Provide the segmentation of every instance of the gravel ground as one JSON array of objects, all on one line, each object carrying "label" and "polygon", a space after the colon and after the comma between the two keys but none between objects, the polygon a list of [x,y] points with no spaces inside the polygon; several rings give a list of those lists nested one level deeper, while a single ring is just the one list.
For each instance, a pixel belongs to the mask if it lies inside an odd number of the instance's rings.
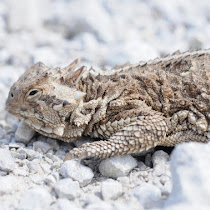
[{"label": "gravel ground", "polygon": [[57,140],[38,135],[25,124],[4,111],[4,104],[10,87],[25,69],[36,62],[41,61],[50,67],[59,66],[63,67],[79,56],[82,60],[82,64],[95,68],[112,67],[116,64],[122,64],[128,61],[132,63],[153,58],[170,53],[179,49],[183,51],[190,49],[210,48],[210,7],[209,0],[188,0],[184,1],[178,0],[151,0],[147,1],[133,0],[22,0],[0,0],[0,94],[1,98],[0,109],[0,209],[53,209],[57,210],[76,209],[114,209],[163,209],[167,210],[186,209],[208,209],[210,205],[210,170],[209,166],[210,158],[210,144],[191,143],[179,145],[171,153],[171,149],[161,148],[156,148],[143,154],[133,156],[129,155],[100,160],[94,158],[83,160],[80,167],[75,160],[63,162],[63,158],[70,149],[92,139],[85,138],[74,144],[67,144]]}]

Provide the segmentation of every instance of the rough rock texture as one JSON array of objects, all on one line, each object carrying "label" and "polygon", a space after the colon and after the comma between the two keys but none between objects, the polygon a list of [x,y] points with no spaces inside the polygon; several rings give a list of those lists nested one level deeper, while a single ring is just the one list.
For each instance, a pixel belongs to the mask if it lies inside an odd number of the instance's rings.
[{"label": "rough rock texture", "polygon": [[21,123],[19,125],[17,131],[16,129],[15,137],[17,142],[28,143],[32,138],[35,134],[35,131],[32,129],[31,128],[28,124],[23,121],[21,121]]},{"label": "rough rock texture", "polygon": [[99,166],[99,170],[102,175],[108,177],[116,178],[122,176],[126,176],[131,170],[137,166],[137,162],[132,156],[128,155],[123,155],[125,156],[117,156],[106,159],[101,162]]},{"label": "rough rock texture", "polygon": [[115,200],[122,195],[123,191],[122,186],[122,184],[118,182],[111,179],[109,180],[105,180],[107,181],[102,182],[101,186],[101,190],[102,198],[105,200],[111,200],[109,199]]},{"label": "rough rock texture", "polygon": [[70,161],[66,161],[62,166],[60,169],[60,173],[63,177],[68,178],[72,178],[74,180],[79,182],[80,186],[85,186],[90,183],[94,175],[91,169],[82,165],[78,165],[80,164],[76,161],[72,160]]},{"label": "rough rock texture", "polygon": [[45,189],[40,187],[36,187],[31,189],[30,189],[24,193],[23,197],[21,198],[20,203],[18,209],[25,209],[29,210],[36,209],[45,209],[49,208],[50,205],[52,201],[53,201],[51,196],[49,192]]},{"label": "rough rock texture", "polygon": [[7,172],[13,171],[15,164],[14,165],[14,160],[11,155],[10,152],[11,151],[5,150],[0,148],[0,170]]},{"label": "rough rock texture", "polygon": [[159,188],[153,185],[145,183],[133,189],[132,191],[135,197],[137,197],[139,201],[145,209],[151,209],[155,207],[156,202],[160,201],[161,196],[161,192]]},{"label": "rough rock texture", "polygon": [[66,198],[70,200],[74,200],[75,198],[79,196],[80,189],[79,187],[79,183],[69,178],[65,178],[67,179],[58,180],[60,181],[56,182],[55,187],[54,185],[55,191],[56,193],[59,198]]},{"label": "rough rock texture", "polygon": [[196,209],[202,202],[202,208],[207,210],[210,204],[209,198],[210,194],[210,188],[209,190],[210,183],[209,179],[210,175],[209,163],[210,159],[210,144],[205,145],[197,143],[196,144],[190,143],[188,144],[184,144],[177,146],[172,155],[171,165],[172,175],[172,182],[173,186],[171,194],[165,204],[165,209],[177,209],[177,204],[178,207],[183,209],[188,206],[191,209]]}]

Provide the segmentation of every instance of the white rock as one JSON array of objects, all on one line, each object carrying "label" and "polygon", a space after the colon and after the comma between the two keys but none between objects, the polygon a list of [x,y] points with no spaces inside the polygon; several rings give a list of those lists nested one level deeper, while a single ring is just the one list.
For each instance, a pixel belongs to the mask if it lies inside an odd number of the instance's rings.
[{"label": "white rock", "polygon": [[7,172],[3,171],[0,170],[0,176],[6,176],[7,174]]},{"label": "white rock", "polygon": [[161,189],[163,185],[160,183],[160,181],[159,177],[155,176],[154,178],[153,176],[153,180],[149,180],[148,183],[151,183],[156,186],[160,189]]},{"label": "white rock", "polygon": [[108,202],[100,201],[102,202],[93,203],[89,204],[85,209],[90,210],[113,210],[114,209],[111,204],[107,203]]},{"label": "white rock", "polygon": [[85,198],[84,201],[85,199],[85,201],[88,205],[91,204],[97,203],[102,201],[101,198],[100,194],[98,192],[98,194],[93,191],[89,193],[88,194]]},{"label": "white rock", "polygon": [[41,166],[40,160],[39,159],[35,159],[31,161],[27,161],[26,163],[29,169],[30,174],[31,173],[34,173],[43,174],[44,172]]},{"label": "white rock", "polygon": [[133,195],[137,198],[142,206],[146,209],[153,209],[155,205],[159,200],[160,202],[161,196],[161,192],[159,188],[151,184],[145,183],[144,183],[139,186],[138,186],[132,190]]},{"label": "white rock", "polygon": [[38,141],[35,141],[33,144],[33,148],[34,150],[43,152],[45,155],[48,151],[53,150],[57,150],[59,149],[59,145],[55,139],[44,137],[46,136],[40,136],[38,139]]},{"label": "white rock", "polygon": [[122,45],[119,41],[119,43],[115,42],[116,43],[112,45],[112,49],[114,49],[106,56],[105,61],[110,65],[116,65],[116,63],[121,64],[123,64],[129,61],[131,63],[137,63],[140,61],[139,54],[141,51],[142,50],[145,52],[144,56],[142,53],[141,58],[143,60],[145,60],[152,59],[158,56],[158,52],[149,44],[141,40],[130,40],[130,42],[126,42]]},{"label": "white rock", "polygon": [[63,161],[58,157],[58,156],[50,154],[47,153],[45,159],[46,157],[50,159],[50,161],[57,162]]},{"label": "white rock", "polygon": [[61,166],[63,162],[54,162],[52,166],[51,164],[51,170],[57,169],[56,170],[61,168]]},{"label": "white rock", "polygon": [[51,174],[48,175],[45,180],[44,180],[47,185],[51,187],[54,187],[54,185],[59,179],[59,175],[56,171],[55,173]]},{"label": "white rock", "polygon": [[15,166],[14,161],[14,160],[11,155],[9,151],[5,149],[1,149],[0,147],[0,170],[7,172],[13,171]]},{"label": "white rock", "polygon": [[82,210],[82,209],[78,207],[72,202],[65,198],[61,198],[59,199],[58,199],[54,205],[56,210]]},{"label": "white rock", "polygon": [[109,179],[107,180],[102,182],[101,186],[101,190],[102,198],[105,200],[115,200],[122,195],[123,191],[122,186],[122,184],[118,182],[111,179]]},{"label": "white rock", "polygon": [[168,183],[167,181],[161,189],[162,195],[166,196],[167,198],[169,196],[172,190],[172,185],[171,181],[168,181]]},{"label": "white rock", "polygon": [[23,168],[23,167],[19,168],[15,168],[12,173],[16,176],[22,176],[27,177],[29,174],[28,170]]},{"label": "white rock", "polygon": [[6,133],[6,131],[2,128],[0,126],[0,139],[2,139]]},{"label": "white rock", "polygon": [[33,210],[35,209],[39,210],[44,209],[48,209],[52,201],[52,197],[48,191],[43,187],[34,187],[24,192],[20,201],[18,208],[19,209]]},{"label": "white rock", "polygon": [[10,149],[13,148],[17,149],[22,148],[26,145],[25,144],[17,142],[16,142],[15,138],[12,138],[11,142],[9,143],[9,147]]},{"label": "white rock", "polygon": [[194,209],[199,205],[199,209],[208,209],[210,205],[210,187],[209,189],[210,183],[210,170],[209,166],[210,158],[210,143],[206,144],[196,143],[190,142],[192,143],[187,143],[179,145],[176,147],[171,156],[171,161],[172,183],[173,185],[171,194],[165,204],[165,209],[175,209],[177,205],[188,205],[190,209]]},{"label": "white rock", "polygon": [[126,199],[121,199],[121,198],[119,199],[114,201],[113,204],[113,209],[120,210],[144,210],[143,206],[140,204],[137,198],[133,196],[129,196],[125,194]]},{"label": "white rock", "polygon": [[33,183],[37,185],[43,185],[45,178],[46,180],[47,174],[40,174],[36,173],[38,174],[30,174],[29,179],[31,184],[32,183]]},{"label": "white rock", "polygon": [[[57,156],[61,159],[64,159],[66,155],[66,152],[64,150],[60,149],[56,151],[55,154]],[[72,148],[70,150],[74,148],[72,146]]]},{"label": "white rock", "polygon": [[90,168],[83,165],[78,165],[80,164],[76,161],[74,160],[70,160],[65,162],[64,163],[60,169],[60,174],[65,178],[71,178],[76,181],[78,181],[81,187],[85,186],[90,183],[94,175],[91,169]]},{"label": "white rock", "polygon": [[157,165],[162,164],[166,164],[169,160],[169,155],[165,152],[161,150],[156,151],[152,156],[152,160],[153,166],[154,167]]},{"label": "white rock", "polygon": [[39,62],[40,60],[44,63],[48,65],[49,64],[53,66],[57,64],[55,62],[57,59],[57,54],[55,52],[56,49],[54,49],[50,46],[42,46],[44,47],[36,48],[35,47],[33,54],[33,58],[35,62]]},{"label": "white rock", "polygon": [[21,121],[18,127],[18,128],[15,133],[15,138],[17,142],[21,142],[25,144],[26,144],[32,139],[36,132],[27,124],[23,121]]},{"label": "white rock", "polygon": [[51,170],[51,165],[45,162],[46,163],[41,163],[40,165],[43,170],[45,174],[50,174]]},{"label": "white rock", "polygon": [[141,161],[138,162],[138,167],[141,171],[145,171],[147,168],[147,166]]},{"label": "white rock", "polygon": [[105,159],[100,163],[99,168],[100,173],[104,176],[109,177],[116,178],[120,176],[126,176],[131,170],[137,166],[137,161],[132,156],[128,155],[124,155],[122,156],[116,156],[109,158]]},{"label": "white rock", "polygon": [[66,198],[70,200],[73,200],[79,196],[80,190],[79,183],[77,181],[73,181],[73,180],[69,178],[64,178],[66,179],[59,180],[54,186],[55,191],[57,196],[60,198]]},{"label": "white rock", "polygon": [[47,1],[45,0],[42,2],[35,0],[31,0],[29,1],[25,0],[21,0],[17,3],[11,0],[9,0],[9,16],[8,14],[9,29],[13,31],[24,29],[29,30],[34,30],[41,27],[43,19],[46,15],[42,15],[44,14],[44,6],[47,6]]},{"label": "white rock", "polygon": [[166,174],[170,170],[169,163],[169,155],[165,152],[161,150],[157,151],[156,151],[152,156],[153,172],[152,170],[153,176],[161,176],[162,174]]},{"label": "white rock", "polygon": [[125,185],[128,186],[130,181],[129,179],[130,178],[126,176],[124,177],[118,177],[117,179],[124,187]]},{"label": "white rock", "polygon": [[9,193],[11,194],[18,190],[20,187],[24,188],[24,184],[14,176],[3,176],[1,177],[0,175],[0,196],[4,195],[5,194],[9,194]]},{"label": "white rock", "polygon": [[166,173],[166,169],[165,165],[161,164],[159,164],[155,166],[152,171],[154,177],[155,176],[159,176],[157,177],[161,176],[161,175]]},{"label": "white rock", "polygon": [[6,138],[8,137],[1,139],[0,140],[0,145],[9,145],[10,141],[11,141],[10,138]]},{"label": "white rock", "polygon": [[26,159],[26,154],[24,150],[20,151],[22,152],[17,152],[15,151],[11,152],[11,153],[13,157],[13,158],[17,158],[22,160],[25,159]]},{"label": "white rock", "polygon": [[32,160],[36,155],[36,151],[35,151],[32,149],[25,149],[26,154],[29,160]]},{"label": "white rock", "polygon": [[164,184],[167,183],[169,180],[170,182],[170,177],[164,174],[162,176],[161,174],[160,181],[162,185],[166,185]]},{"label": "white rock", "polygon": [[[79,0],[81,1],[74,1],[67,5],[65,4],[59,6],[61,7],[56,7],[55,13],[56,17],[59,17],[59,21],[63,24],[66,24],[68,27],[69,35],[67,36],[70,36],[84,32],[90,32],[94,34],[96,38],[104,42],[110,42],[114,40],[114,26],[113,26],[109,15],[107,11],[103,6],[101,3],[96,0],[89,0],[88,2],[84,0]],[[69,9],[67,10],[72,12],[70,13],[66,12],[66,13],[62,12],[67,8]],[[80,15],[78,15],[78,9],[80,9]],[[67,21],[70,19],[72,21]]]}]

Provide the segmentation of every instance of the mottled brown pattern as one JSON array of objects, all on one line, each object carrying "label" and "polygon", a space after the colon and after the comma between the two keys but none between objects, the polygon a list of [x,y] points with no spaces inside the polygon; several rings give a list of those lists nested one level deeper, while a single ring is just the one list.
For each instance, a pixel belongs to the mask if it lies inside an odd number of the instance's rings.
[{"label": "mottled brown pattern", "polygon": [[90,144],[86,144],[79,148],[74,149],[67,155],[66,159],[75,158],[83,158],[88,156],[105,157],[121,154],[125,154],[143,151],[158,145],[171,146],[181,142],[193,141],[204,142],[208,142],[210,138],[210,50],[205,50],[201,51],[187,52],[181,54],[178,52],[168,57],[157,59],[147,62],[141,62],[135,65],[132,65],[128,63],[111,70],[102,70],[98,72],[92,69],[88,72],[84,66],[75,70],[80,60],[76,60],[64,69],[57,68],[51,69],[47,67],[42,63],[38,63],[29,68],[11,88],[6,105],[7,110],[11,113],[25,120],[34,129],[41,134],[69,142],[74,141],[83,135],[104,139]]}]

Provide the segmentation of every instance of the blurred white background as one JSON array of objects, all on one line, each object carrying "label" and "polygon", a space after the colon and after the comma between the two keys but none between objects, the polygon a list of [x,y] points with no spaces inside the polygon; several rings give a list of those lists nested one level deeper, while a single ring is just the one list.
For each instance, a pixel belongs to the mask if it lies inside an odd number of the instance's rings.
[{"label": "blurred white background", "polygon": [[0,0],[0,93],[3,98],[6,98],[9,86],[14,82],[25,69],[34,63],[40,61],[51,67],[66,65],[76,58],[82,58],[82,62],[88,66],[100,67],[105,66],[113,66],[116,64],[122,64],[128,62],[135,63],[141,60],[147,60],[179,50],[184,51],[191,49],[210,48],[210,5],[209,0],[161,0],[62,0]]}]

